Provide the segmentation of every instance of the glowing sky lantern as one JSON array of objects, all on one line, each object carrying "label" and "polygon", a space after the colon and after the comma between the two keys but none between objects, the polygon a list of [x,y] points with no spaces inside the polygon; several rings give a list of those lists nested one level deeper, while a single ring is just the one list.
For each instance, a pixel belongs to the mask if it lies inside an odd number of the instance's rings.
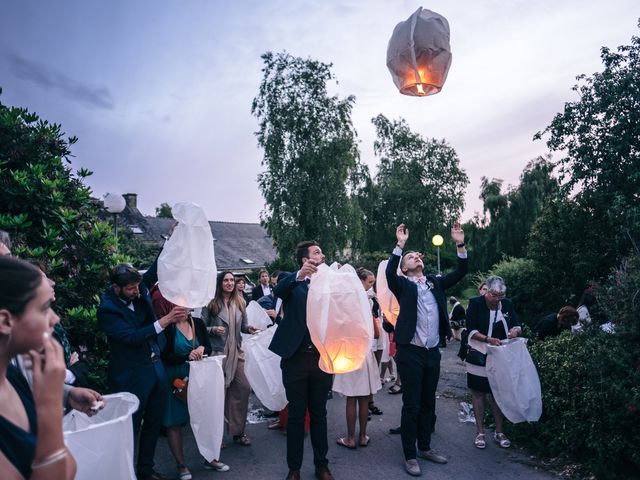
[{"label": "glowing sky lantern", "polygon": [[[397,299],[389,289],[385,273],[388,260],[384,260],[379,264],[376,279],[376,289],[378,301],[381,309],[387,321],[395,326],[400,309]],[[402,275],[402,274],[398,268],[398,275]]]},{"label": "glowing sky lantern", "polygon": [[347,373],[359,369],[371,351],[371,341],[373,337],[372,314],[365,291],[353,267],[345,265],[337,269],[323,264],[318,267],[318,272],[312,276],[307,299],[307,324],[313,343],[320,353],[319,368],[328,373]]},{"label": "glowing sky lantern", "polygon": [[448,22],[443,16],[421,7],[405,21],[399,23],[395,28],[388,45],[387,54],[387,66],[391,73],[394,83],[402,94],[414,96],[424,96],[436,94],[441,90],[446,80],[452,57],[450,46],[450,34]]}]

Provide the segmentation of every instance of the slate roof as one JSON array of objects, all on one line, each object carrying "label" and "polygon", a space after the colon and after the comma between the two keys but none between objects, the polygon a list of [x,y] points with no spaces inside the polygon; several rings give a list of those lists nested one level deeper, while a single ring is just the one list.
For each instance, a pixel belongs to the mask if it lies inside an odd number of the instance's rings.
[{"label": "slate roof", "polygon": [[[275,260],[277,253],[271,239],[264,228],[258,223],[248,223],[209,221],[210,226],[214,240],[214,249],[218,271],[225,269],[237,271],[258,269]],[[136,237],[146,243],[161,243],[175,221],[171,219],[145,216],[134,206],[128,206],[118,216],[118,228],[128,228],[136,233]],[[103,211],[99,216],[111,222],[111,216]],[[250,260],[254,263],[246,263],[242,259]],[[142,233],[136,232],[135,227],[140,229]]]}]

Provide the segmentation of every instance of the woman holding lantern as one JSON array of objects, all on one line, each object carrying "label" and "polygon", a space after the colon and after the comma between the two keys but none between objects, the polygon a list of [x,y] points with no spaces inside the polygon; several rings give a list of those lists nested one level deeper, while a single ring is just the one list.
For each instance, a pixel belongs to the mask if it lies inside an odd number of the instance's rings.
[{"label": "woman holding lantern", "polygon": [[225,383],[226,390],[225,397],[225,418],[228,424],[228,430],[235,442],[243,446],[251,446],[251,440],[244,433],[248,408],[249,397],[251,389],[244,372],[244,353],[241,348],[242,337],[241,333],[256,333],[257,329],[247,324],[247,316],[245,303],[236,287],[235,278],[232,272],[224,271],[218,275],[215,298],[202,310],[202,317],[210,337],[213,353],[226,356],[224,363]]},{"label": "woman holding lantern", "polygon": [[[333,390],[346,396],[346,407],[347,437],[341,437],[337,439],[338,445],[351,449],[356,449],[355,429],[357,408],[360,428],[358,445],[365,448],[370,440],[366,433],[369,409],[382,412],[373,405],[372,395],[382,387],[379,377],[379,371],[373,349],[361,368],[350,373],[336,374],[334,379]],[[375,276],[371,271],[361,268],[356,271],[363,287],[367,293],[372,292]],[[370,306],[374,303],[369,295]],[[374,349],[376,342],[372,339]],[[372,317],[372,323],[376,320]]]}]

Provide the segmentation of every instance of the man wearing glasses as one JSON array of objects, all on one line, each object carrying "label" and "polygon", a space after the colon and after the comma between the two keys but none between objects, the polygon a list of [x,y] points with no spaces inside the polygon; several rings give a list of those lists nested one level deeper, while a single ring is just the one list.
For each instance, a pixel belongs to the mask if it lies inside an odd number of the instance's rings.
[{"label": "man wearing glasses", "polygon": [[[125,391],[135,394],[140,401],[139,410],[133,415],[134,434],[140,431],[137,467],[138,479],[155,480],[165,478],[153,471],[155,449],[161,426],[169,385],[165,369],[160,359],[160,354],[165,342],[163,330],[170,324],[186,318],[189,310],[183,307],[175,307],[164,317],[156,320],[147,287],[157,282],[157,267],[155,263],[143,276],[134,268],[127,264],[116,265],[110,274],[110,286],[106,289],[97,312],[98,323],[106,334],[109,342],[110,352],[108,375],[111,390],[115,392]],[[140,430],[140,424],[144,421]]]},{"label": "man wearing glasses", "polygon": [[[440,358],[439,345],[446,345],[446,338],[452,336],[446,306],[445,290],[459,282],[466,275],[468,263],[463,231],[457,222],[451,231],[451,238],[457,244],[458,262],[457,269],[443,276],[424,275],[423,255],[418,252],[403,252],[410,233],[403,223],[396,228],[397,243],[386,267],[386,276],[389,287],[399,301],[400,311],[395,328],[395,339],[397,344],[396,363],[403,386],[403,404],[401,418],[401,434],[406,472],[413,476],[422,475],[416,456],[438,463],[446,463],[447,459],[431,449],[430,440],[435,412],[435,394],[440,372]],[[396,275],[399,264],[404,277]]]}]

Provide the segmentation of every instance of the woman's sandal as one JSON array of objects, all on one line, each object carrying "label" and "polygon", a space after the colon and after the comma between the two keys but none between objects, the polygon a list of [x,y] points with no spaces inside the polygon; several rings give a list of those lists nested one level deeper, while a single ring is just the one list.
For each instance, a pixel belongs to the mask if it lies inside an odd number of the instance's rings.
[{"label": "woman's sandal", "polygon": [[337,439],[336,443],[341,446],[350,449],[356,449],[355,443],[354,445],[347,444],[346,438],[342,437],[341,437]]},{"label": "woman's sandal", "polygon": [[363,439],[363,437],[360,437],[359,446],[362,447],[367,447],[370,441],[370,437],[365,435]]},{"label": "woman's sandal", "polygon": [[374,403],[375,402],[369,402],[368,407],[369,412],[374,415],[382,415],[383,413],[383,411],[378,408]]},{"label": "woman's sandal", "polygon": [[511,443],[504,433],[500,433],[494,432],[494,440],[503,448],[509,448],[511,445]]},{"label": "woman's sandal", "polygon": [[399,385],[395,384],[388,389],[388,393],[393,395],[402,393],[402,387]]},{"label": "woman's sandal", "polygon": [[248,436],[244,435],[246,434],[243,434],[239,435],[233,436],[233,441],[238,444],[242,446],[249,446],[251,445],[251,441]]},{"label": "woman's sandal", "polygon": [[486,448],[485,435],[484,433],[478,433],[476,437],[474,443],[476,448],[482,449]]}]

